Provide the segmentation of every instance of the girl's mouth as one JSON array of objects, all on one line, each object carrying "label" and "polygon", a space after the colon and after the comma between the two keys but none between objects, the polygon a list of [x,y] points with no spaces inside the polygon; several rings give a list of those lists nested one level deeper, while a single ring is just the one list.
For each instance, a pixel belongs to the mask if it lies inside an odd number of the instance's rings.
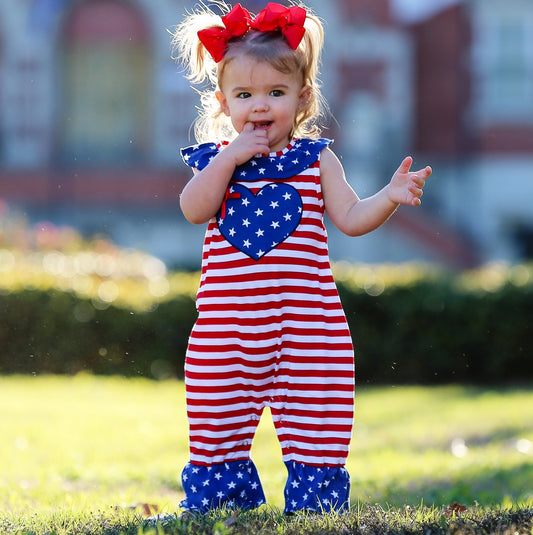
[{"label": "girl's mouth", "polygon": [[273,121],[265,121],[261,122],[258,122],[254,123],[254,129],[267,129],[271,126],[272,122]]}]

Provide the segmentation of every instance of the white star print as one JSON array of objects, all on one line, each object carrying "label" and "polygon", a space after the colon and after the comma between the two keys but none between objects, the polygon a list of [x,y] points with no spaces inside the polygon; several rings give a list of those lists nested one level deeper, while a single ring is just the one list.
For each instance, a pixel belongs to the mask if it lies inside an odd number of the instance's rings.
[{"label": "white star print", "polygon": [[191,490],[193,493],[197,493],[197,487],[195,485],[191,485]]},{"label": "white star print", "polygon": [[251,224],[250,223],[248,219],[244,219],[242,225],[243,223],[243,226],[247,227]]},{"label": "white star print", "polygon": [[247,207],[249,205],[250,201],[248,199],[244,198],[242,201],[242,205]]},{"label": "white star print", "polygon": [[231,237],[235,236],[236,232],[234,228],[231,228],[229,232],[230,236],[233,236]]},{"label": "white star print", "polygon": [[299,482],[295,481],[291,481],[293,482],[291,484],[293,488],[298,488],[299,486]]},{"label": "white star print", "polygon": [[256,233],[257,236],[260,237],[264,236],[264,230],[260,229],[258,229],[258,231]]},{"label": "white star print", "polygon": [[280,162],[277,166],[278,171],[282,172],[284,169],[284,167]]},{"label": "white star print", "polygon": [[265,168],[260,168],[259,170],[259,174],[264,175],[264,174],[266,170]]},{"label": "white star print", "polygon": [[236,210],[232,207],[231,206],[228,210],[228,215],[232,216],[233,214],[234,216],[235,211]]},{"label": "white star print", "polygon": [[232,481],[232,483],[231,481],[228,485],[228,488],[233,489],[236,487],[236,483]]},{"label": "white star print", "polygon": [[249,240],[245,240],[243,243],[243,246],[247,248],[250,248],[251,246],[251,242]]},{"label": "white star print", "polygon": [[258,217],[263,215],[263,210],[259,209],[258,208],[255,212],[256,216],[258,216]]},{"label": "white star print", "polygon": [[275,229],[280,227],[279,222],[275,221],[273,221],[270,226],[271,226]]},{"label": "white star print", "polygon": [[284,216],[285,221],[290,221],[292,216],[288,213]]},{"label": "white star print", "polygon": [[276,201],[272,201],[270,205],[272,209],[279,207],[279,203]]},{"label": "white star print", "polygon": [[291,194],[287,192],[286,192],[283,197],[285,201],[286,200],[287,201],[291,199]]}]

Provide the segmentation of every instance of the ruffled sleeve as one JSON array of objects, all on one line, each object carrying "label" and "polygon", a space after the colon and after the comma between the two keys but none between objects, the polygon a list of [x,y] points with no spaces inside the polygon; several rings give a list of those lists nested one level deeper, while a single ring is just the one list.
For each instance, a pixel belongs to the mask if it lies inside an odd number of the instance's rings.
[{"label": "ruffled sleeve", "polygon": [[219,151],[223,144],[211,143],[203,143],[205,144],[194,145],[181,149],[181,155],[184,162],[191,167],[200,170],[206,167],[216,155]]}]

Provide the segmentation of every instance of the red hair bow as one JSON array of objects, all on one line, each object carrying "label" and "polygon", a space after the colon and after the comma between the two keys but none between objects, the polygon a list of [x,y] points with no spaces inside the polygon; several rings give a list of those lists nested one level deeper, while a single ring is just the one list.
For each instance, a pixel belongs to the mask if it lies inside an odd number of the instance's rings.
[{"label": "red hair bow", "polygon": [[266,8],[259,13],[251,23],[250,27],[257,30],[265,32],[280,30],[287,41],[290,47],[294,50],[298,47],[305,33],[304,23],[306,18],[306,12],[303,8],[296,6],[288,8],[276,3],[269,3]]},{"label": "red hair bow", "polygon": [[238,3],[228,14],[222,17],[222,21],[225,27],[212,27],[198,31],[198,38],[217,64],[224,58],[230,39],[243,36],[250,28],[263,32],[280,31],[287,41],[290,47],[294,50],[298,47],[305,33],[304,25],[306,17],[306,10],[297,6],[287,8],[277,3],[270,3],[252,20],[249,12]]},{"label": "red hair bow", "polygon": [[236,4],[228,14],[221,18],[225,28],[217,27],[211,27],[199,31],[198,36],[203,45],[217,63],[223,59],[230,39],[244,35],[250,27],[251,17],[249,12],[239,4]]}]

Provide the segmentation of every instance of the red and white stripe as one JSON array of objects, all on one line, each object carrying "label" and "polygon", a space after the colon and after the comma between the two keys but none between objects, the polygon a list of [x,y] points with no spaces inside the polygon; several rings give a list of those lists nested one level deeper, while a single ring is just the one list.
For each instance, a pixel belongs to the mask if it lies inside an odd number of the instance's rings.
[{"label": "red and white stripe", "polygon": [[[191,461],[202,465],[249,458],[250,448],[263,407],[270,406],[285,460],[321,466],[345,465],[353,423],[354,365],[352,341],[330,269],[323,215],[324,209],[320,185],[319,161],[296,177],[282,180],[298,190],[304,203],[301,223],[290,237],[257,262],[230,245],[221,235],[214,219],[209,223],[204,244],[201,282],[197,299],[199,316],[191,334],[186,360],[186,379]],[[277,180],[270,180],[242,183],[257,190]]]}]

